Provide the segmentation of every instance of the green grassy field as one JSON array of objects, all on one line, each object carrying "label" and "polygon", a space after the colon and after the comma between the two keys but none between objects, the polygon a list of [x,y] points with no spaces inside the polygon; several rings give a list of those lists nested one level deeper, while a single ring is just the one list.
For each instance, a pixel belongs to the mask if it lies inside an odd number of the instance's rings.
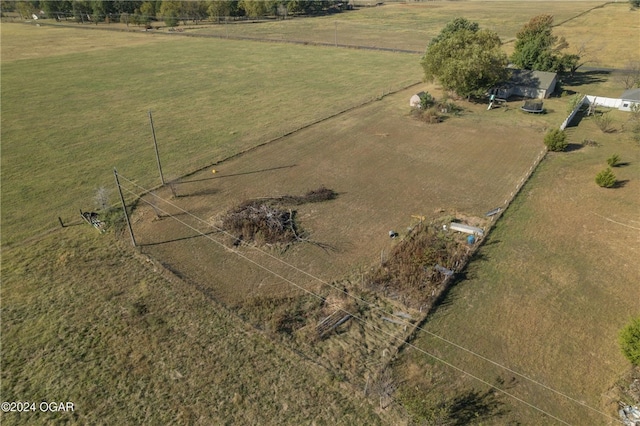
[{"label": "green grassy field", "polygon": [[[14,242],[56,225],[58,215],[67,220],[80,208],[87,210],[94,207],[93,197],[98,187],[114,188],[113,166],[146,185],[159,182],[147,112],[152,110],[166,180],[171,180],[312,122],[420,80],[420,67],[414,57],[390,53],[372,54],[358,51],[205,39],[165,39],[160,44],[156,37],[148,37],[146,43],[136,33],[130,46],[125,41],[95,50],[88,49],[92,44],[99,45],[104,38],[104,32],[82,30],[83,41],[77,53],[72,47],[78,30],[10,24],[2,24],[3,44],[23,43],[30,32],[37,32],[37,41],[45,33],[52,44],[65,45],[64,38],[71,36],[68,54],[54,48],[50,57],[44,52],[36,58],[20,59],[16,53],[2,57],[2,118],[3,244]],[[97,39],[88,42],[93,33]]]}]

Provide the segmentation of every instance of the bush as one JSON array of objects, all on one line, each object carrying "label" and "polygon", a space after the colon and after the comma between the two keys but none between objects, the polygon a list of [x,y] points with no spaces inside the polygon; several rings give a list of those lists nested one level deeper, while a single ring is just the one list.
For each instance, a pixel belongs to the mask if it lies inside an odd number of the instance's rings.
[{"label": "bush", "polygon": [[582,100],[584,96],[583,94],[577,93],[575,95],[570,98],[567,107],[567,114],[570,114]]},{"label": "bush", "polygon": [[610,167],[598,173],[595,179],[596,182],[600,187],[609,188],[613,187],[616,183],[616,177],[612,171]]},{"label": "bush", "polygon": [[557,129],[553,129],[546,133],[544,138],[544,142],[547,147],[550,151],[555,151],[557,152],[562,151],[566,148],[568,144],[566,141],[566,134],[561,130]]},{"label": "bush", "polygon": [[639,318],[632,319],[631,323],[620,332],[619,337],[619,341],[622,352],[627,359],[635,366],[640,366],[640,316]]},{"label": "bush", "polygon": [[612,118],[609,114],[605,113],[600,113],[602,114],[595,114],[594,116],[594,120],[599,129],[604,133],[607,133],[612,131]]},{"label": "bush", "polygon": [[420,107],[422,110],[426,110],[431,107],[435,104],[435,100],[432,95],[427,92],[423,92],[419,97],[420,97]]},{"label": "bush", "polygon": [[619,164],[620,160],[620,159],[619,155],[615,154],[612,155],[612,156],[607,159],[607,163],[610,167],[614,167]]}]

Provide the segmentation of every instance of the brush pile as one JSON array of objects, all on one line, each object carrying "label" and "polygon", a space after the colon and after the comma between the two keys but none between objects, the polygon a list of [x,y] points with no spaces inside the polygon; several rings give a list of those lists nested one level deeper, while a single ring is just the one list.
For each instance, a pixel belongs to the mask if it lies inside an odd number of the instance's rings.
[{"label": "brush pile", "polygon": [[319,202],[336,198],[337,193],[323,186],[315,190],[310,191],[302,196],[286,196],[245,201],[238,206],[228,211],[222,218],[222,228],[236,237],[236,245],[250,241],[260,244],[273,245],[277,244],[286,245],[303,240],[302,232],[298,228],[295,219],[296,212],[288,207],[313,202]]}]

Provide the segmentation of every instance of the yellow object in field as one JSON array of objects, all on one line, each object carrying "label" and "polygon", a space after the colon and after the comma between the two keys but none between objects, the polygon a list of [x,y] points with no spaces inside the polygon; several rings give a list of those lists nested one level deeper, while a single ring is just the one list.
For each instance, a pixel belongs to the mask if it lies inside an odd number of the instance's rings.
[{"label": "yellow object in field", "polygon": [[217,172],[216,169],[212,169],[212,173],[215,174]]}]

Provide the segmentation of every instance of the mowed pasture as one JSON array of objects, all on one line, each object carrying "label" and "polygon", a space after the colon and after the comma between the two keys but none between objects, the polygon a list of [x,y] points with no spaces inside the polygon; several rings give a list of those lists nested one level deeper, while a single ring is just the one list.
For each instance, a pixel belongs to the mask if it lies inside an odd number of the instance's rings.
[{"label": "mowed pasture", "polygon": [[[148,185],[159,182],[148,115],[149,110],[153,111],[157,137],[166,179],[171,180],[256,145],[389,92],[420,81],[420,67],[413,56],[389,53],[374,54],[350,50],[207,39],[175,38],[146,34],[129,34],[126,40],[118,33],[18,24],[2,24],[2,120],[3,244],[16,242],[58,225],[58,215],[66,221],[74,220],[78,209],[95,209],[94,196],[99,187],[110,189],[115,203],[113,166]],[[32,34],[37,57],[21,59],[20,52],[27,50],[26,44]],[[113,35],[118,42],[104,44],[105,34]],[[15,44],[19,49],[4,48]],[[54,46],[50,51],[41,46]]]},{"label": "mowed pasture", "polygon": [[[423,52],[431,39],[436,36],[445,24],[456,17],[463,17],[479,23],[480,27],[495,31],[505,44],[505,51],[511,53],[517,32],[533,17],[542,13],[554,15],[555,34],[566,38],[570,45],[568,51],[572,52],[584,46],[589,66],[621,67],[621,61],[638,58],[637,46],[640,23],[638,12],[630,11],[628,3],[605,3],[590,1],[512,1],[466,1],[462,2],[437,2],[390,4],[380,7],[366,7],[358,10],[311,19],[297,18],[285,21],[271,21],[248,25],[229,23],[202,27],[190,26],[187,31],[199,34],[212,34],[222,37],[251,37],[282,41],[296,41],[407,50]],[[635,39],[635,43],[625,42]]]},{"label": "mowed pasture", "polygon": [[[258,285],[264,272],[251,279],[221,267],[233,255],[222,256],[207,238],[192,238],[188,244],[203,247],[191,250],[174,250],[171,245],[188,243],[184,239],[198,233],[180,222],[185,220],[204,232],[215,231],[216,220],[227,210],[247,200],[301,194],[324,185],[338,193],[336,200],[296,206],[298,221],[310,240],[329,246],[330,251],[309,243],[298,244],[282,255],[290,262],[328,282],[344,278],[359,268],[368,268],[383,251],[388,252],[393,243],[387,233],[392,229],[404,236],[407,227],[416,223],[415,216],[423,216],[428,221],[447,214],[483,217],[486,212],[505,203],[543,150],[541,140],[546,123],[518,111],[486,111],[486,106],[460,102],[466,109],[462,117],[453,117],[435,126],[418,121],[410,115],[407,100],[418,88],[412,88],[335,117],[215,166],[215,175],[208,169],[188,176],[174,184],[175,198],[168,187],[146,197],[135,212],[133,229],[139,243],[153,254],[163,252],[173,258],[182,257],[190,266],[176,268],[181,271],[201,270],[201,276],[216,283],[217,290],[230,306],[256,292],[273,295],[272,289]],[[179,221],[168,217],[157,220],[151,203],[164,212],[161,216],[177,213]],[[133,184],[126,183],[127,192],[141,191]],[[428,91],[442,95],[432,85]],[[291,287],[284,284],[285,293]]]}]

